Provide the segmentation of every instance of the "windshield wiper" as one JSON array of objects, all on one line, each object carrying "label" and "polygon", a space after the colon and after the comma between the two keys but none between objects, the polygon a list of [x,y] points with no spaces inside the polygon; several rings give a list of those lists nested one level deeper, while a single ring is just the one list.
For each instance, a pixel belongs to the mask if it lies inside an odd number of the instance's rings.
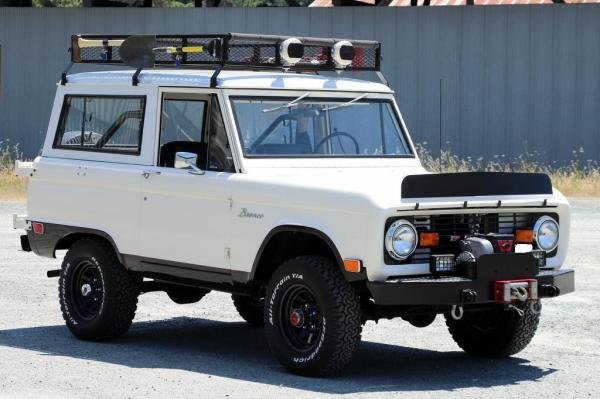
[{"label": "windshield wiper", "polygon": [[331,107],[327,107],[320,110],[321,111],[329,111],[334,110],[340,108],[346,107],[368,96],[368,92],[363,94],[347,102],[337,105]]},{"label": "windshield wiper", "polygon": [[306,93],[286,104],[272,108],[268,109],[263,109],[262,112],[265,113],[275,111],[284,108],[290,108],[298,105],[298,102],[311,94],[311,92],[306,92]]}]

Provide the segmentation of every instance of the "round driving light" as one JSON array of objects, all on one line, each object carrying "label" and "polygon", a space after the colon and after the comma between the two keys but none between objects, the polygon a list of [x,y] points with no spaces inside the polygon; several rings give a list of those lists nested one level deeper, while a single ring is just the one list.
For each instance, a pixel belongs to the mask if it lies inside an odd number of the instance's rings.
[{"label": "round driving light", "polygon": [[385,240],[385,246],[388,253],[391,257],[397,260],[404,260],[411,256],[417,246],[417,232],[414,226],[406,220],[397,220],[391,224],[386,233]]},{"label": "round driving light", "polygon": [[354,47],[352,43],[344,40],[335,43],[331,50],[331,55],[333,60],[335,64],[337,69],[342,69],[352,64],[355,55],[355,51]]},{"label": "round driving light", "polygon": [[280,56],[282,61],[284,65],[289,66],[295,65],[297,63],[302,59],[304,52],[304,47],[302,43],[299,39],[295,38],[289,38],[280,43]]},{"label": "round driving light", "polygon": [[558,224],[552,217],[548,216],[543,216],[536,221],[533,229],[534,235],[534,239],[537,244],[538,248],[543,250],[547,252],[550,252],[557,248],[559,236],[559,228]]}]

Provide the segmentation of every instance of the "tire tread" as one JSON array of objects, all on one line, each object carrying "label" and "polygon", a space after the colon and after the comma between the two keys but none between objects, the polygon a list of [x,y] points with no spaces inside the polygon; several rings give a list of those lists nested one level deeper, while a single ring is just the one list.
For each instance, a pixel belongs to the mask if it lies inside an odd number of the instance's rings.
[{"label": "tire tread", "polygon": [[524,314],[520,317],[515,310],[508,310],[501,313],[501,324],[491,334],[485,335],[479,333],[469,325],[469,321],[464,319],[457,321],[446,315],[446,324],[451,335],[455,342],[467,353],[474,356],[485,357],[500,358],[509,357],[523,350],[532,340],[539,324],[540,312],[533,312],[528,303],[520,307]]},{"label": "tire tread", "polygon": [[[63,318],[74,335],[83,340],[98,341],[111,341],[121,336],[129,329],[135,316],[140,288],[140,280],[127,271],[119,261],[113,248],[109,243],[100,239],[86,238],[77,241],[70,246],[69,251],[75,252],[81,247],[94,247],[109,260],[104,266],[103,274],[105,279],[104,285],[106,289],[106,279],[110,279],[115,288],[113,293],[115,296],[112,308],[106,310],[99,325],[91,331],[87,331],[72,325],[67,314],[62,294],[62,285],[59,283],[59,299]],[[68,253],[63,262],[61,273],[64,273],[65,267],[69,255]]]}]

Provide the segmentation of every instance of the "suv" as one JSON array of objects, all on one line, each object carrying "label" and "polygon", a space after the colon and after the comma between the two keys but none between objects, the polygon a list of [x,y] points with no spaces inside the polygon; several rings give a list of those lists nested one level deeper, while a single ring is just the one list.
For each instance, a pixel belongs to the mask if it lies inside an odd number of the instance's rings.
[{"label": "suv", "polygon": [[574,291],[574,271],[561,269],[569,243],[569,203],[544,174],[484,173],[431,174],[422,168],[390,88],[384,83],[347,78],[347,71],[379,73],[380,43],[369,41],[228,34],[171,36],[72,36],[71,61],[84,64],[126,64],[136,70],[63,74],[56,94],[43,151],[31,164],[20,163],[16,170],[29,175],[27,215],[14,215],[14,225],[27,231],[21,238],[22,249],[53,258],[58,250],[67,250],[61,269],[48,271],[48,277],[59,277],[59,301],[67,326],[78,339],[110,341],[126,333],[135,315],[138,294],[164,290],[176,304],[196,303],[211,290],[231,292],[234,305],[248,324],[264,326],[268,343],[277,359],[293,373],[315,376],[336,373],[348,364],[357,348],[365,321],[400,317],[418,328],[430,325],[439,313],[444,316],[452,338],[470,355],[504,358],[520,351],[531,341],[539,322],[542,297],[553,297]]}]

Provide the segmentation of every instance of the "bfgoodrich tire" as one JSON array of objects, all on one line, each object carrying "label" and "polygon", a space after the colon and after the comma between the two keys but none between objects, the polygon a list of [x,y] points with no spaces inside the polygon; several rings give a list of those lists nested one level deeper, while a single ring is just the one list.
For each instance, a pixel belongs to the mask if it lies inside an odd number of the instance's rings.
[{"label": "bfgoodrich tire", "polygon": [[265,331],[270,348],[282,365],[293,373],[309,376],[321,376],[334,374],[340,371],[349,363],[359,344],[361,332],[361,310],[359,296],[353,288],[343,277],[336,264],[327,258],[319,256],[304,256],[288,260],[276,270],[268,284],[265,302]]},{"label": "bfgoodrich tire", "polygon": [[68,327],[75,336],[83,340],[100,341],[107,341],[115,339],[125,333],[131,325],[136,310],[141,280],[126,270],[119,262],[111,245],[104,241],[92,239],[83,239],[74,243],[68,251],[64,259],[59,280],[59,299],[62,313]]},{"label": "bfgoodrich tire", "polygon": [[455,320],[446,314],[446,323],[455,342],[467,353],[474,356],[502,358],[511,356],[523,350],[531,341],[537,329],[539,322],[541,307],[541,302],[535,301],[533,308],[530,303],[515,304],[523,313],[522,317],[514,309],[506,310],[500,305],[491,310],[476,312],[465,312],[463,319]]}]

